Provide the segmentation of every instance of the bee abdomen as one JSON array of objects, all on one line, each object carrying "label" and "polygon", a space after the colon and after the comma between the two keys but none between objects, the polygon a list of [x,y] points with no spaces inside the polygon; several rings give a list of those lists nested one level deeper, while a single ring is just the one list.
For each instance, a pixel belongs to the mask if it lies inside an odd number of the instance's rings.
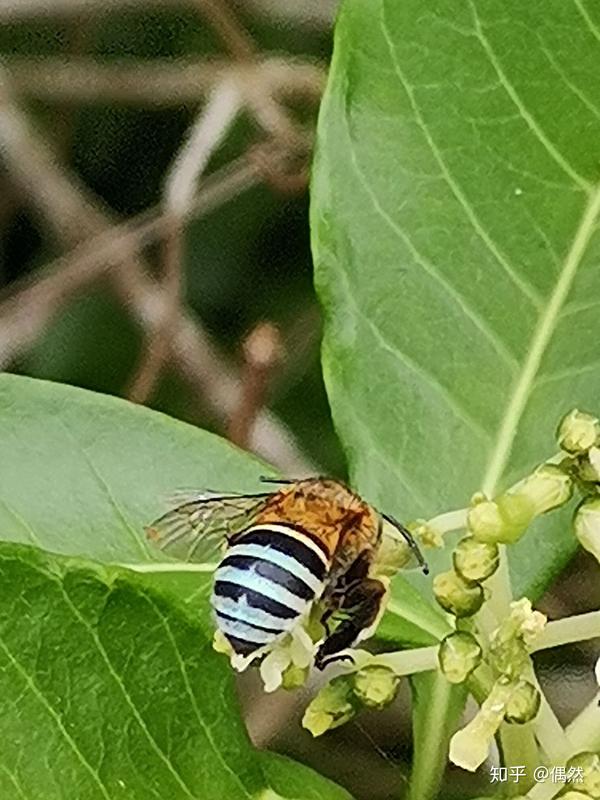
[{"label": "bee abdomen", "polygon": [[305,611],[309,603],[321,594],[328,565],[327,557],[307,535],[290,526],[282,524],[263,524],[251,528],[238,536],[216,571],[214,588],[211,602],[215,612],[219,628],[229,641],[236,653],[247,655],[269,644],[292,627],[298,616]]}]

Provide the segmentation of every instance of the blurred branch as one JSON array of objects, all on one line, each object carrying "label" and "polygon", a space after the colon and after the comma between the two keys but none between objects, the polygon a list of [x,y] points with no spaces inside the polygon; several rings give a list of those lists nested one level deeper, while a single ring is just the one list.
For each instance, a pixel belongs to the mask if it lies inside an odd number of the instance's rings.
[{"label": "blurred branch", "polygon": [[271,323],[264,322],[257,325],[243,343],[244,363],[241,379],[242,385],[238,406],[231,415],[228,430],[228,437],[234,443],[243,448],[248,448],[251,434],[258,416],[266,404],[269,387],[274,371],[283,358],[283,348],[281,336],[276,326]]},{"label": "blurred branch", "polygon": [[[9,97],[5,86],[0,85],[0,154],[10,175],[29,202],[65,242],[74,245],[92,236],[104,236],[107,249],[102,257],[90,254],[87,264],[80,259],[62,261],[62,266],[4,302],[0,307],[0,352],[11,355],[16,352],[15,341],[32,343],[51,317],[74,292],[87,288],[102,274],[107,273],[111,278],[115,290],[144,329],[155,326],[157,318],[164,318],[165,295],[146,274],[138,254],[143,232],[164,233],[164,218],[147,219],[133,235],[128,224],[122,237],[116,236],[109,219],[78,181],[59,166],[42,138],[33,131],[26,117]],[[240,389],[239,380],[219,355],[208,336],[188,313],[180,312],[169,345],[173,364],[196,390],[202,393],[215,415],[225,421],[239,403]],[[305,474],[315,471],[299,452],[289,432],[270,414],[262,412],[257,419],[249,442],[253,450],[290,474]]]},{"label": "blurred branch", "polygon": [[[101,14],[144,9],[159,9],[188,8],[198,0],[0,0],[0,23],[20,21],[38,17],[53,17],[77,14]],[[328,28],[332,23],[337,0],[244,0],[244,4],[264,15],[278,19],[292,21],[296,23]]]},{"label": "blurred branch", "polygon": [[147,332],[145,345],[128,394],[129,398],[136,402],[145,402],[151,394],[158,380],[169,351],[169,340],[178,317],[182,298],[182,260],[184,225],[192,209],[198,179],[234,121],[244,100],[235,82],[227,80],[215,88],[208,102],[201,112],[176,156],[165,183],[165,212],[168,222],[166,235],[163,240],[163,270],[161,278],[161,288],[164,294],[163,315]]},{"label": "blurred branch", "polygon": [[55,17],[93,13],[100,14],[128,10],[138,10],[158,8],[189,7],[191,0],[28,0],[0,0],[0,23],[20,21],[40,17]]},{"label": "blurred branch", "polygon": [[240,61],[249,61],[254,59],[258,53],[252,38],[239,22],[224,0],[195,0],[196,4],[206,18],[217,32],[226,48],[234,58]]},{"label": "blurred branch", "polygon": [[42,58],[5,58],[3,64],[14,92],[24,96],[49,102],[88,103],[92,102],[150,106],[180,106],[184,104],[197,104],[218,84],[227,79],[238,81],[240,85],[247,82],[258,83],[276,97],[306,97],[317,102],[323,89],[326,75],[324,68],[308,61],[271,58],[247,64],[222,59],[182,60],[113,61],[105,63],[82,57],[66,60],[54,57]]}]

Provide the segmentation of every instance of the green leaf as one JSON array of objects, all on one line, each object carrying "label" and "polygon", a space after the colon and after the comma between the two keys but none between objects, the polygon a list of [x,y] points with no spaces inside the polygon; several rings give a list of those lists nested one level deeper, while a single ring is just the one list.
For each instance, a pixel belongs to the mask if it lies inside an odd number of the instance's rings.
[{"label": "green leaf", "polygon": [[466,686],[450,684],[440,672],[436,671],[415,675],[410,678],[412,695],[413,737],[413,758],[408,800],[419,800],[434,796],[445,771],[449,741],[456,728],[466,700]]},{"label": "green leaf", "polygon": [[133,563],[154,560],[160,557],[145,541],[144,527],[167,508],[168,496],[178,489],[200,488],[253,491],[259,486],[258,477],[269,469],[218,437],[158,413],[118,399],[61,385],[4,374],[0,376],[0,441],[3,447],[0,462],[0,539],[32,544],[53,552],[87,557],[105,562]]},{"label": "green leaf", "polygon": [[[511,484],[556,450],[553,433],[560,416],[573,406],[600,412],[600,313],[599,243],[600,201],[600,86],[593,79],[600,56],[600,10],[584,0],[571,3],[474,0],[459,4],[443,1],[425,6],[417,0],[354,0],[344,3],[337,25],[334,58],[320,118],[317,159],[313,170],[312,229],[317,285],[325,312],[324,369],[335,422],[347,449],[354,485],[371,499],[405,519],[464,506],[476,489],[493,493]],[[565,514],[547,517],[510,552],[513,579],[520,592],[543,589],[575,547]]]},{"label": "green leaf", "polygon": [[29,547],[4,543],[0,545],[0,685],[0,796],[15,798],[36,797],[45,800],[79,800],[231,798],[266,800],[315,800],[319,797],[350,800],[348,794],[328,781],[287,759],[254,751],[236,711],[232,675],[212,648],[210,639],[194,619],[152,587],[152,576],[140,577],[117,568],[103,568],[81,560],[51,556]]},{"label": "green leaf", "polygon": [[[0,539],[37,545],[52,552],[83,556],[108,563],[141,564],[161,558],[145,541],[143,527],[166,508],[168,494],[179,488],[206,488],[247,491],[265,488],[257,481],[269,468],[213,435],[163,415],[118,399],[53,383],[0,374],[0,441],[10,458],[0,459]],[[400,619],[395,622],[406,631],[406,640],[414,644],[431,641],[427,631],[440,619],[411,588],[401,600],[409,621]],[[194,574],[156,576],[154,580],[195,608],[209,592],[210,575]]]}]

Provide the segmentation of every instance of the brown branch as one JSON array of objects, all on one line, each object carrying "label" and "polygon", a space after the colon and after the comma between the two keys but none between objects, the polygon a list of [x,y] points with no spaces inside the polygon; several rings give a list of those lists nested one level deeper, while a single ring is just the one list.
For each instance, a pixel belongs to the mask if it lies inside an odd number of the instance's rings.
[{"label": "brown branch", "polygon": [[175,324],[183,297],[183,281],[182,260],[184,224],[192,208],[197,183],[211,156],[216,150],[238,114],[242,100],[238,87],[228,79],[215,88],[208,102],[189,131],[170,169],[165,182],[165,206],[167,210],[167,229],[163,244],[163,267],[160,285],[165,298],[164,315],[153,328],[148,329],[139,364],[133,379],[129,395],[130,399],[143,402],[149,397],[158,381],[168,354],[168,342]]},{"label": "brown branch", "polygon": [[277,97],[304,98],[316,103],[320,97],[326,77],[325,69],[316,63],[291,59],[268,58],[252,64],[241,64],[223,59],[183,60],[113,61],[106,63],[83,57],[67,59],[53,57],[35,58],[8,57],[2,61],[12,90],[23,96],[48,102],[73,103],[88,103],[92,102],[153,107],[175,107],[198,104],[215,85],[229,78],[240,82],[253,80]]},{"label": "brown branch", "polygon": [[[153,209],[121,224],[117,224],[98,234],[87,239],[68,254],[49,264],[32,278],[28,277],[13,285],[10,293],[0,304],[0,370],[27,350],[44,331],[61,308],[121,264],[123,253],[139,251],[163,237],[167,222],[160,206]],[[204,216],[230,199],[260,182],[260,172],[242,158],[215,173],[206,179],[201,193],[196,197],[193,214],[196,219]],[[2,149],[0,133],[0,154]]]},{"label": "brown branch", "polygon": [[252,38],[242,25],[238,21],[235,14],[229,9],[223,0],[196,0],[197,5],[219,35],[226,48],[233,57],[239,61],[250,61],[255,59],[259,54]]},{"label": "brown branch", "polygon": [[228,437],[232,442],[245,449],[249,449],[250,437],[258,416],[266,404],[271,379],[275,369],[283,358],[283,348],[281,336],[277,327],[271,323],[264,322],[257,325],[243,343],[244,364],[241,378],[242,386],[239,399],[239,404],[231,416],[228,428]]},{"label": "brown branch", "polygon": [[[0,308],[0,353],[4,343],[4,355],[15,352],[14,340],[32,342],[43,329],[36,312],[41,310],[46,322],[74,292],[73,282],[80,292],[106,271],[111,276],[115,290],[144,329],[155,324],[156,317],[164,314],[164,298],[147,276],[138,256],[141,231],[126,230],[115,246],[109,221],[83,187],[60,167],[42,140],[31,129],[26,118],[5,92],[0,92],[0,153],[12,177],[30,203],[64,241],[77,243],[94,234],[106,237],[104,258],[89,253],[87,280],[80,277],[85,265],[79,260],[63,263],[60,271],[51,273],[4,302]],[[223,360],[205,332],[187,313],[180,313],[170,343],[170,353],[173,363],[192,386],[205,397],[215,415],[225,421],[239,401],[240,382]],[[314,470],[298,451],[292,435],[271,415],[263,411],[258,417],[250,438],[252,450],[291,474],[305,474]],[[140,225],[146,235],[165,223],[151,218]],[[54,304],[49,304],[44,294],[54,282]]]},{"label": "brown branch", "polygon": [[126,395],[133,402],[144,403],[151,397],[170,352],[169,340],[175,329],[179,318],[182,295],[181,261],[182,257],[183,231],[180,218],[166,215],[166,230],[162,240],[163,259],[163,272],[158,290],[164,294],[164,313],[160,316],[155,325],[147,327],[146,340],[139,362]]},{"label": "brown branch", "polygon": [[[28,19],[86,14],[102,14],[144,9],[160,9],[189,8],[199,0],[0,0],[0,23],[23,21]],[[249,6],[253,11],[278,19],[296,24],[321,28],[328,28],[332,23],[335,5],[335,0],[262,0],[244,0],[245,5]]]}]

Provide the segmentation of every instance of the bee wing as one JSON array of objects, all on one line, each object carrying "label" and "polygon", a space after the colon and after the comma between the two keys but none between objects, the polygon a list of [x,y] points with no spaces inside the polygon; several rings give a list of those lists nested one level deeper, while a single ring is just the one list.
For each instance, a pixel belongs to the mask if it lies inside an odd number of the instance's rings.
[{"label": "bee wing", "polygon": [[236,494],[218,495],[211,492],[202,493],[185,491],[176,493],[177,505],[146,528],[147,537],[167,554],[181,561],[197,563],[204,563],[218,560],[228,537],[240,532],[249,526],[271,497],[272,493],[249,495]]}]

